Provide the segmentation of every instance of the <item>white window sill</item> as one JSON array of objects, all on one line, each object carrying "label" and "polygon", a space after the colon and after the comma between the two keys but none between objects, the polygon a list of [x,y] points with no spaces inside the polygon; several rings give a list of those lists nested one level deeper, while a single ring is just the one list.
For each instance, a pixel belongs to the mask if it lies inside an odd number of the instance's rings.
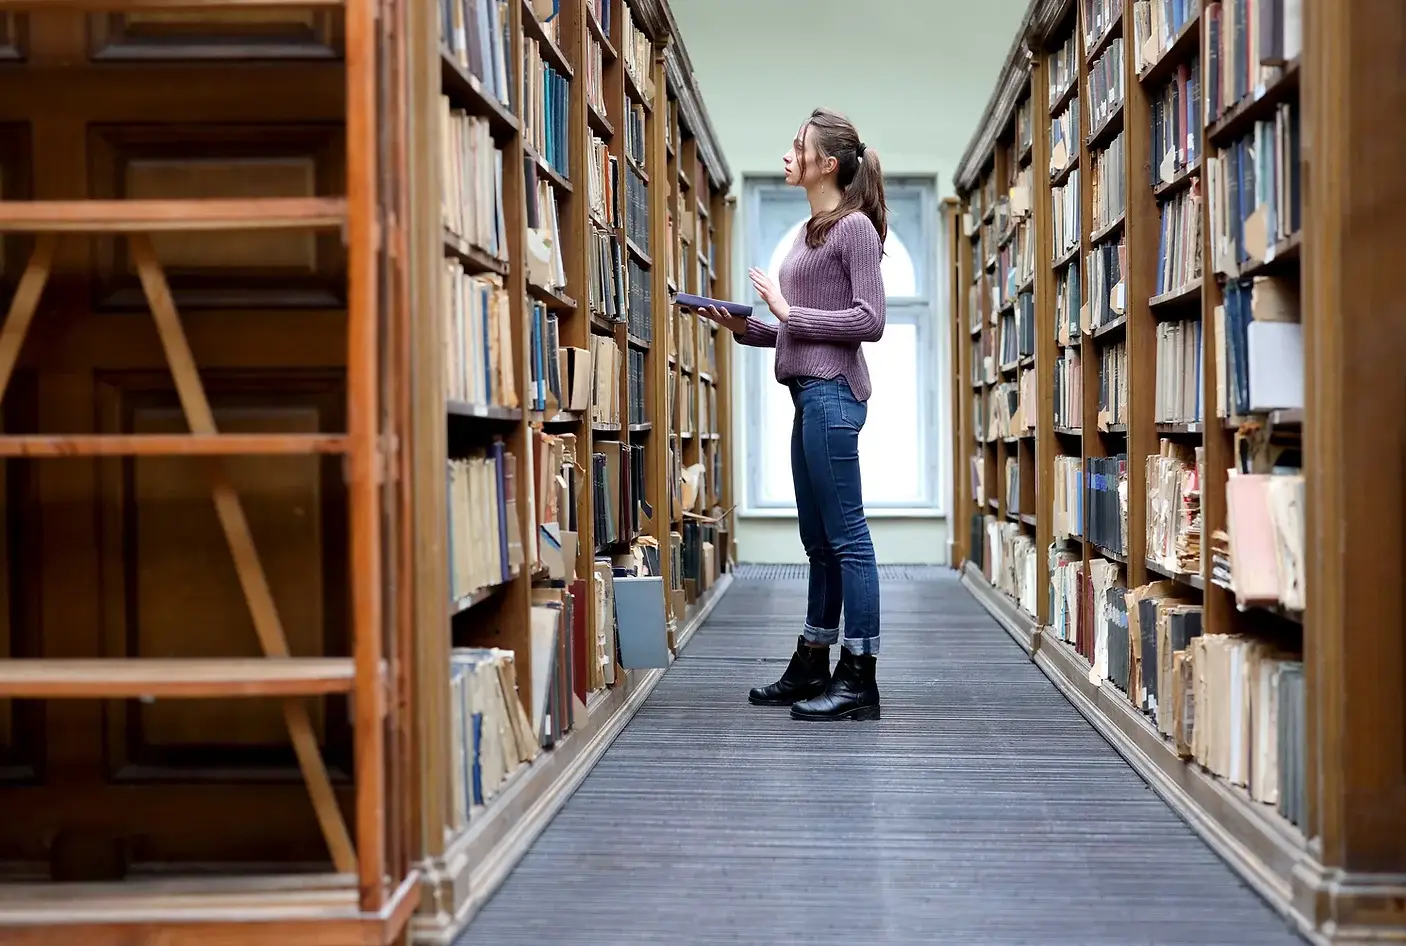
[{"label": "white window sill", "polygon": [[[885,507],[866,509],[866,517],[872,520],[879,519],[926,520],[945,519],[946,515],[942,510],[935,508],[906,508]],[[794,519],[798,516],[794,508],[777,508],[740,509],[737,513],[739,519]]]}]

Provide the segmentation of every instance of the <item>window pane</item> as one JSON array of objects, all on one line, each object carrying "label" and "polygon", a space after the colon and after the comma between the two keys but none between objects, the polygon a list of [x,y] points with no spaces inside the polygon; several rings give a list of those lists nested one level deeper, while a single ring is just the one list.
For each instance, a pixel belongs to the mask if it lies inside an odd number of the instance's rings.
[{"label": "window pane", "polygon": [[864,498],[867,505],[916,505],[925,500],[925,493],[922,432],[920,428],[919,357],[919,336],[917,325],[889,322],[880,342],[863,346],[872,381],[873,391],[868,403],[867,417],[859,445]]},{"label": "window pane", "polygon": [[[794,412],[794,406],[788,387],[775,382],[772,357],[767,357],[764,371],[760,372],[765,413],[760,437],[761,469],[761,491],[760,502],[770,505],[782,505],[789,506],[794,504],[794,490],[791,472],[790,449]],[[770,350],[765,350],[766,357],[773,354]]]}]

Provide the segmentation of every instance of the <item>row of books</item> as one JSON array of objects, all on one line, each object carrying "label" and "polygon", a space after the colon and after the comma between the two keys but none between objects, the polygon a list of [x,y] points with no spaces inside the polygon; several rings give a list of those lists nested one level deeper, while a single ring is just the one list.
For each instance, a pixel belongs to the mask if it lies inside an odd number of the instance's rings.
[{"label": "row of books", "polygon": [[[704,379],[692,377],[686,374],[679,374],[678,381],[679,403],[679,433],[687,435],[709,436],[717,432],[714,421],[718,418],[717,387]],[[670,417],[674,401],[673,389],[669,387],[670,397]]]},{"label": "row of books", "polygon": [[1172,77],[1150,101],[1151,113],[1150,166],[1153,170],[1151,181],[1152,187],[1171,181],[1180,173],[1195,166],[1201,157],[1203,128],[1202,92],[1199,56],[1192,56],[1189,62],[1178,63]]},{"label": "row of books", "polygon": [[667,322],[669,355],[676,358],[684,372],[700,371],[711,375],[717,368],[717,357],[718,333],[715,324],[682,309],[675,309]]},{"label": "row of books", "polygon": [[448,553],[451,604],[509,580],[523,565],[526,553],[517,513],[517,458],[499,439],[491,444],[449,461],[448,478]]},{"label": "row of books", "polygon": [[1127,424],[1129,415],[1129,385],[1127,343],[1122,339],[1099,348],[1098,377],[1099,382],[1097,423],[1101,430],[1115,429]]},{"label": "row of books", "polygon": [[593,223],[587,252],[588,272],[588,305],[591,312],[608,321],[619,321],[624,318],[627,309],[624,255],[619,241],[612,231],[600,228]]},{"label": "row of books", "polygon": [[1047,59],[1049,90],[1049,100],[1046,107],[1053,107],[1066,90],[1078,79],[1079,55],[1075,37],[1070,35],[1059,49],[1050,52]]},{"label": "row of books", "polygon": [[1303,39],[1302,0],[1222,0],[1208,4],[1204,12],[1207,56],[1207,114],[1215,120],[1245,99],[1258,94],[1263,87],[1278,78],[1284,68],[1300,56]]},{"label": "row of books", "polygon": [[1123,317],[1126,311],[1126,244],[1121,232],[1116,242],[1103,242],[1091,247],[1087,256],[1087,287],[1089,316],[1085,330],[1091,332],[1115,322]]},{"label": "row of books", "polygon": [[1168,200],[1159,204],[1159,234],[1157,256],[1157,274],[1154,296],[1178,292],[1202,278],[1202,207],[1199,182],[1193,181],[1189,189],[1177,193]]},{"label": "row of books", "polygon": [[1108,47],[1097,59],[1090,63],[1087,80],[1089,96],[1089,127],[1091,133],[1107,121],[1122,104],[1124,97],[1124,40],[1120,37],[1111,41]]},{"label": "row of books", "polygon": [[1304,408],[1304,343],[1300,312],[1299,288],[1295,280],[1261,276],[1253,279],[1232,279],[1226,283],[1223,302],[1213,310],[1215,365],[1217,384],[1216,415],[1221,418]]},{"label": "row of books", "polygon": [[538,757],[540,742],[534,735],[518,687],[516,658],[513,651],[493,648],[455,648],[450,651],[450,700],[451,744],[454,756],[450,774],[454,830],[460,831],[502,790],[515,772]]},{"label": "row of books", "polygon": [[1022,291],[1033,285],[1035,254],[1035,227],[1028,217],[1016,222],[1013,238],[999,250],[997,278],[993,282],[993,290],[996,294],[995,307],[1002,308]]},{"label": "row of books", "polygon": [[1050,155],[1049,174],[1054,177],[1065,171],[1078,157],[1081,140],[1080,119],[1080,105],[1077,95],[1056,115],[1051,118],[1050,139]]},{"label": "row of books", "polygon": [[606,117],[608,112],[604,87],[604,77],[605,65],[602,44],[593,36],[589,36],[585,46],[584,81],[587,104],[602,117]]},{"label": "row of books", "polygon": [[1132,7],[1133,40],[1135,53],[1134,62],[1136,74],[1141,75],[1171,47],[1187,23],[1198,14],[1201,0],[1135,0]]},{"label": "row of books", "polygon": [[1123,0],[1081,0],[1081,21],[1084,26],[1084,44],[1086,53],[1091,49],[1106,35],[1123,11]]},{"label": "row of books", "polygon": [[1278,107],[1273,118],[1256,123],[1251,134],[1230,144],[1206,164],[1212,251],[1216,272],[1232,277],[1252,265],[1273,260],[1277,245],[1298,232],[1301,225],[1300,136],[1299,106],[1295,102]]},{"label": "row of books", "polygon": [[503,198],[503,153],[494,146],[488,121],[452,107],[448,96],[441,96],[441,111],[443,146],[441,154],[443,185],[441,195],[443,223],[446,230],[455,237],[497,259],[505,260],[507,256],[506,231]]},{"label": "row of books", "polygon": [[1080,196],[1080,172],[1076,170],[1061,184],[1053,186],[1051,190],[1051,202],[1052,208],[1051,221],[1053,258],[1057,260],[1079,247],[1082,236],[1082,212]]},{"label": "row of books", "polygon": [[503,287],[501,277],[490,274],[468,274],[458,260],[451,258],[444,262],[441,309],[445,323],[444,391],[446,399],[482,406],[515,407],[519,405],[508,293]]},{"label": "row of books", "polygon": [[1020,523],[1000,520],[990,515],[977,515],[973,531],[981,533],[981,540],[975,545],[981,556],[983,572],[994,587],[1010,596],[1022,610],[1033,615],[1036,610],[1036,574],[1040,564],[1034,541],[1022,528]]},{"label": "row of books", "polygon": [[1124,135],[1120,133],[1103,149],[1092,154],[1092,227],[1096,231],[1109,227],[1123,218],[1126,208],[1126,184],[1124,164],[1125,154]]},{"label": "row of books", "polygon": [[1015,364],[1021,359],[1034,354],[1035,346],[1035,332],[1034,297],[1033,292],[1024,292],[1015,298],[1012,308],[1000,315],[1000,365],[1004,368]]},{"label": "row of books", "polygon": [[438,9],[441,41],[453,61],[478,80],[483,92],[509,109],[513,106],[508,55],[511,45],[508,36],[510,21],[508,0],[439,0]]},{"label": "row of books", "polygon": [[544,59],[539,44],[531,37],[524,37],[523,66],[524,105],[523,112],[523,137],[525,144],[539,155],[549,167],[564,178],[570,179],[570,80]]},{"label": "row of books", "polygon": [[1159,453],[1146,457],[1146,560],[1176,575],[1202,573],[1202,562],[1200,488],[1204,456],[1203,449],[1164,439],[1159,442]]},{"label": "row of books", "polygon": [[653,41],[642,31],[635,26],[630,10],[627,5],[623,10],[622,39],[620,52],[628,77],[647,99],[652,100],[652,91],[653,83],[651,75],[654,61],[654,52]]},{"label": "row of books", "polygon": [[1155,422],[1161,424],[1198,424],[1203,420],[1202,403],[1203,380],[1202,363],[1202,326],[1199,319],[1158,323],[1155,369],[1154,410]]}]

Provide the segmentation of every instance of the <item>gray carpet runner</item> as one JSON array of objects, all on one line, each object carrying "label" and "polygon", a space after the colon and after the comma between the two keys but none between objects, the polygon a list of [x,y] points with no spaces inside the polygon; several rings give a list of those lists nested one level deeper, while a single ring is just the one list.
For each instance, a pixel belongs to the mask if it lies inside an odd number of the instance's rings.
[{"label": "gray carpet runner", "polygon": [[883,583],[882,722],[826,724],[793,722],[785,709],[759,709],[746,703],[748,687],[774,679],[783,668],[804,616],[805,582],[744,571],[613,746],[463,936],[465,946],[613,946],[617,944],[835,946],[1292,946],[1303,942],[1190,831],[1091,728],[947,570],[915,568]]}]

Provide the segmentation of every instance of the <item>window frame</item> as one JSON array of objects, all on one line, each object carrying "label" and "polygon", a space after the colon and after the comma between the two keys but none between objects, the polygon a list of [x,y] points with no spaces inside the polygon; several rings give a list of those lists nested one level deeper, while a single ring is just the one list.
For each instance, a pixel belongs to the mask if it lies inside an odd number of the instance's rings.
[{"label": "window frame", "polygon": [[[909,246],[917,273],[919,295],[911,298],[890,297],[886,302],[886,323],[916,325],[919,350],[917,361],[918,418],[923,495],[916,501],[866,501],[866,511],[873,517],[943,518],[950,503],[948,460],[950,423],[947,386],[948,340],[945,298],[947,275],[940,263],[946,234],[938,224],[936,176],[896,175],[885,178],[888,193],[907,192],[918,197],[920,246]],[[741,368],[735,380],[739,385],[734,429],[741,432],[741,515],[766,518],[795,516],[794,497],[784,501],[764,498],[763,443],[768,434],[764,408],[767,385],[774,385],[774,350],[739,346],[741,355],[733,362]],[[742,183],[744,216],[734,284],[745,290],[737,296],[755,298],[747,273],[754,259],[773,249],[760,247],[764,200],[789,187],[779,175],[744,175]]]}]

